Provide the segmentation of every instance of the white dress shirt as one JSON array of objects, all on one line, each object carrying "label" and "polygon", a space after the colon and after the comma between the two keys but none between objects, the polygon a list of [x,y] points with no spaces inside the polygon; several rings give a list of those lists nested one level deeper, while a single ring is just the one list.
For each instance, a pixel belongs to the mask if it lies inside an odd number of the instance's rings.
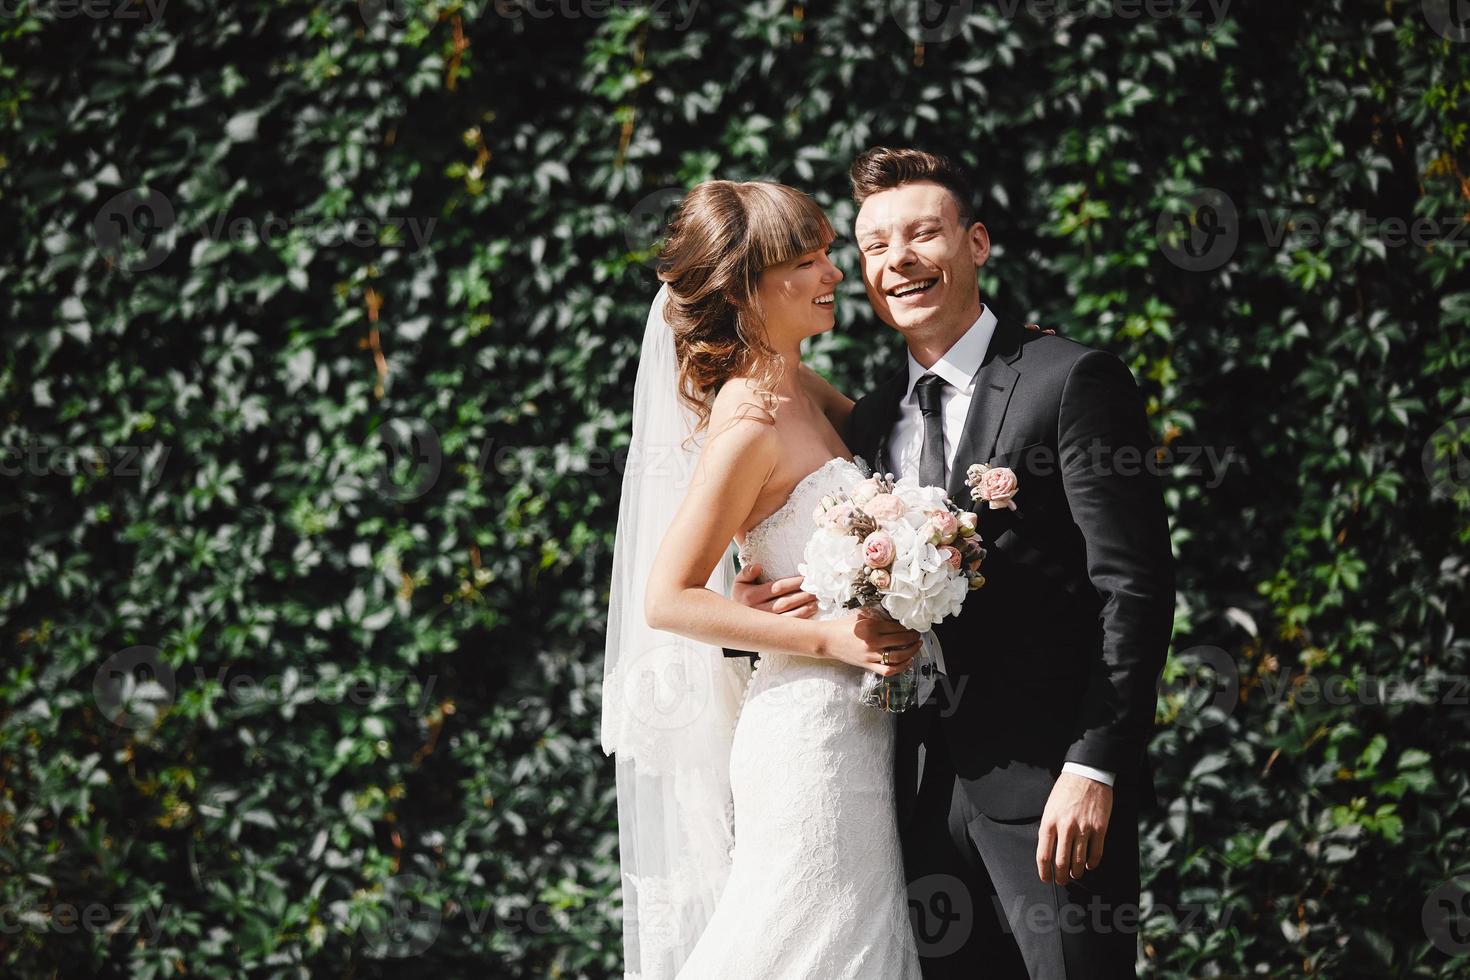
[{"label": "white dress shirt", "polygon": [[[981,314],[972,326],[928,370],[921,366],[910,351],[907,356],[908,380],[897,418],[890,432],[887,458],[877,463],[877,467],[890,469],[899,478],[911,476],[917,479],[923,443],[923,419],[914,389],[918,380],[926,374],[934,374],[948,383],[940,389],[944,442],[944,462],[946,481],[953,464],[958,438],[965,424],[974,392],[975,380],[996,327],[997,317],[983,304]],[[1066,761],[1062,770],[1079,774],[1112,787],[1116,774]],[[944,675],[943,659],[937,661],[938,672]]]}]

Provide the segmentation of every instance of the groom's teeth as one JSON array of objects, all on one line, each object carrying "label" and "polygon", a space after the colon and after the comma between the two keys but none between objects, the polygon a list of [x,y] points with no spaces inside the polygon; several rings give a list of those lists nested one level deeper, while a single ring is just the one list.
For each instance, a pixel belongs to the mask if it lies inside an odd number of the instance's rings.
[{"label": "groom's teeth", "polygon": [[820,305],[831,305],[835,299],[835,295],[830,293],[823,296],[816,298],[813,302]]},{"label": "groom's teeth", "polygon": [[896,297],[903,297],[927,290],[938,280],[927,280],[922,282],[909,283],[889,290],[890,295]]}]

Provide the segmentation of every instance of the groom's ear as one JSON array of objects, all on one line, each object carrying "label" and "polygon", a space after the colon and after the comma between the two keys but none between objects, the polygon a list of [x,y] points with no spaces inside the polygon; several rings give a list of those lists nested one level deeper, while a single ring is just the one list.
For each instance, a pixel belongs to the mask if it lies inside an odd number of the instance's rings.
[{"label": "groom's ear", "polygon": [[980,221],[973,221],[968,230],[968,240],[974,264],[978,268],[984,265],[988,260],[990,252],[990,242],[988,231]]}]

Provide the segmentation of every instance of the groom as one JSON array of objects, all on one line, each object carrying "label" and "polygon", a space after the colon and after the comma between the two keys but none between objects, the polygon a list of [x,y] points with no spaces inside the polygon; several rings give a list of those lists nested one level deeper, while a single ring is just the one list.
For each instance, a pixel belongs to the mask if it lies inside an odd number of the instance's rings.
[{"label": "groom", "polygon": [[[987,550],[984,587],[970,594],[960,615],[938,625],[945,671],[925,705],[899,716],[895,779],[910,905],[926,978],[1114,978],[1134,975],[1139,911],[1138,808],[1155,802],[1146,748],[1153,726],[1157,683],[1171,632],[1174,594],[1171,552],[1160,484],[1148,465],[1151,441],[1143,404],[1130,371],[1116,356],[1036,331],[981,302],[976,273],[990,255],[988,232],[974,217],[972,189],[963,171],[942,156],[877,146],[861,155],[850,168],[864,284],[877,316],[904,336],[906,364],[855,405],[844,434],[849,448],[881,470],[946,488],[954,502],[976,511]],[[976,462],[1011,469],[1016,477],[1015,510],[972,503],[965,473]],[[769,609],[798,588],[799,578],[736,588],[737,599]]]}]

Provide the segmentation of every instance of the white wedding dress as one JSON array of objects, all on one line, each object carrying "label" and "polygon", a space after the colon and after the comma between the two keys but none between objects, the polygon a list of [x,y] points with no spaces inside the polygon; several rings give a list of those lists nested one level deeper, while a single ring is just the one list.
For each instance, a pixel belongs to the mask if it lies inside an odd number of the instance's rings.
[{"label": "white wedding dress", "polygon": [[[762,652],[736,720],[730,766],[734,811],[734,845],[729,878],[707,927],[678,976],[690,980],[919,980],[921,970],[909,919],[894,800],[893,763],[896,716],[858,702],[863,670],[835,661]],[[850,487],[865,475],[851,462],[835,457],[800,481],[781,508],[750,530],[741,551],[741,563],[760,562],[767,580],[794,575],[814,525],[811,514],[823,496]]]}]

